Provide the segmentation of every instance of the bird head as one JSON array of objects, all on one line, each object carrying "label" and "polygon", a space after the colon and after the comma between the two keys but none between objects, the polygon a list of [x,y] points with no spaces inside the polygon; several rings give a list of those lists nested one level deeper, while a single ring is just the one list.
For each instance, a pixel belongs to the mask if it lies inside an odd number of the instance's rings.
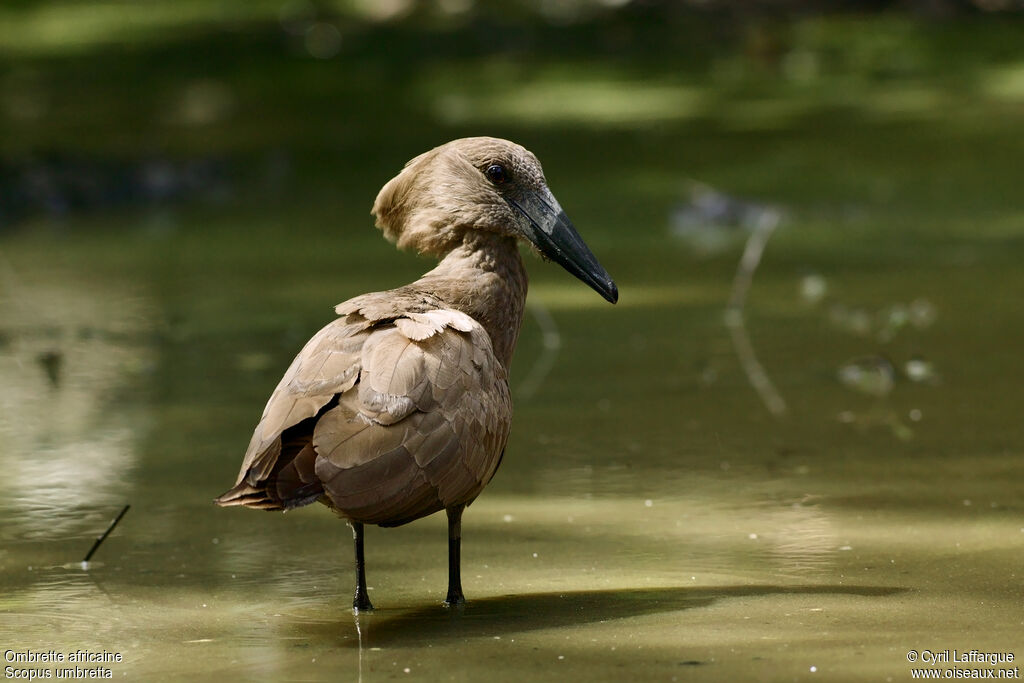
[{"label": "bird head", "polygon": [[491,232],[529,242],[544,256],[554,261],[613,303],[617,301],[618,293],[615,283],[584,242],[549,189],[540,163],[530,151],[510,141],[485,136],[455,140],[411,159],[399,174],[385,185],[377,196],[373,209],[377,224],[387,238],[402,248],[414,248],[422,253],[443,255],[461,243],[469,231]]}]

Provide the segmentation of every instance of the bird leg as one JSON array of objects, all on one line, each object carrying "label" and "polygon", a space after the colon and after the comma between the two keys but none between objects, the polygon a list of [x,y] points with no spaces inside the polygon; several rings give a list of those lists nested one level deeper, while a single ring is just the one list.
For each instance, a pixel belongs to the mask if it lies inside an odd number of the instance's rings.
[{"label": "bird leg", "polygon": [[355,521],[348,522],[353,530],[355,554],[356,585],[353,603],[353,608],[355,612],[369,611],[374,609],[369,599],[366,585],[363,534],[363,524]]},{"label": "bird leg", "polygon": [[449,539],[449,582],[445,605],[449,607],[460,607],[465,604],[461,583],[461,520],[464,504],[447,508]]}]

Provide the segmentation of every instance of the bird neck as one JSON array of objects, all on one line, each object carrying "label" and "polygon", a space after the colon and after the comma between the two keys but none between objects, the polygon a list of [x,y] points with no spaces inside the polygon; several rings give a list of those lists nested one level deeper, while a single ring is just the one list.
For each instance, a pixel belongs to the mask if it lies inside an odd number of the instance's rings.
[{"label": "bird neck", "polygon": [[417,284],[423,284],[447,305],[465,313],[480,323],[489,334],[496,357],[508,368],[518,337],[522,321],[528,282],[524,265],[514,238],[481,231],[467,231],[461,243],[446,255],[435,268],[424,275]]}]

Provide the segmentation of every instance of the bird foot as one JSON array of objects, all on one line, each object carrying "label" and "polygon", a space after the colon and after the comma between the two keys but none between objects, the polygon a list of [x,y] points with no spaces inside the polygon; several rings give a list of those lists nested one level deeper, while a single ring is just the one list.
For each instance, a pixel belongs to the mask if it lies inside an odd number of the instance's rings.
[{"label": "bird foot", "polygon": [[354,597],[353,602],[353,611],[356,613],[373,611],[374,607],[366,594],[357,592]]},{"label": "bird foot", "polygon": [[444,605],[449,608],[462,608],[466,603],[465,598],[461,592],[455,593],[450,591],[444,602]]}]

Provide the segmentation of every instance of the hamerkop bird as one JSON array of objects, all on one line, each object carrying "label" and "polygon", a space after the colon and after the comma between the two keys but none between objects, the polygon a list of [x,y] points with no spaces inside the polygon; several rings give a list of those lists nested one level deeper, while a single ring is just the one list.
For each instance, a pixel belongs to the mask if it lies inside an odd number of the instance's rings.
[{"label": "hamerkop bird", "polygon": [[460,574],[461,515],[496,473],[509,435],[512,410],[507,369],[520,331],[528,280],[516,243],[524,239],[613,303],[619,298],[616,286],[580,237],[547,186],[540,163],[527,149],[505,140],[481,137],[455,140],[416,157],[380,191],[373,207],[377,225],[391,242],[440,258],[440,264],[412,284],[351,299],[335,307],[339,317],[318,332],[298,354],[269,400],[247,450],[236,485],[214,501],[223,506],[241,505],[264,510],[287,510],[320,501],[349,522],[354,532],[357,582],[353,604],[356,611],[372,609],[366,587],[363,552],[363,525],[397,526],[445,509],[449,527],[449,581],[446,605],[464,604]]}]

